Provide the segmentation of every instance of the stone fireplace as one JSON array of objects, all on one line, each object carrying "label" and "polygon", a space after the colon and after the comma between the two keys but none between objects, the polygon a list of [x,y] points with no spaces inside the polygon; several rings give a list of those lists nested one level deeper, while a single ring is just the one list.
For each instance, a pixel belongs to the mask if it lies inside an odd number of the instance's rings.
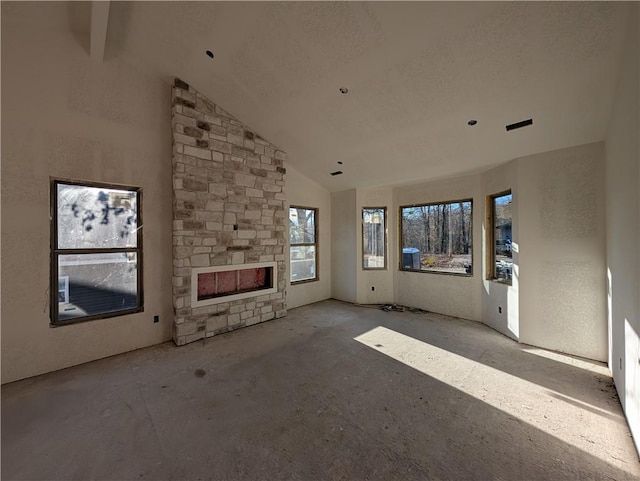
[{"label": "stone fireplace", "polygon": [[183,81],[176,79],[172,92],[173,180],[173,263],[174,341],[179,345],[238,328],[286,316],[285,277],[286,218],[284,203],[285,154]]}]

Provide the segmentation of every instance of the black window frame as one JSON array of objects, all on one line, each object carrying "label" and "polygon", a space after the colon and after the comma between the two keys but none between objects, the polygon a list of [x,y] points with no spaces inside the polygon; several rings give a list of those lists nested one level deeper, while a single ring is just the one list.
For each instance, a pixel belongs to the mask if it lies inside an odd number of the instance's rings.
[{"label": "black window frame", "polygon": [[503,191],[487,196],[487,223],[486,236],[487,254],[486,259],[487,263],[486,276],[486,280],[508,285],[512,285],[513,269],[512,265],[511,279],[503,279],[498,277],[497,272],[496,260],[497,256],[496,249],[495,228],[496,214],[496,199],[510,195],[513,203],[513,193],[511,189]]},{"label": "black window frame", "polygon": [[289,279],[290,285],[295,285],[319,281],[319,240],[318,235],[319,209],[317,208],[298,205],[289,205],[289,216],[291,209],[302,209],[309,210],[314,212],[314,243],[291,243],[291,234],[289,231],[289,260],[290,272],[291,270],[291,248],[301,246],[315,246],[315,277],[301,280],[291,280],[291,271],[289,274]]},{"label": "black window frame", "polygon": [[[474,205],[474,201],[472,197],[468,198],[413,204],[399,206],[398,211],[399,255],[398,268],[400,272],[412,272],[428,274],[445,275],[461,277],[474,277],[475,267],[473,233]],[[470,227],[468,236],[470,241],[471,272],[456,272],[403,268],[403,245],[404,241],[403,232],[403,209],[422,207],[435,206],[450,204],[468,203],[471,205],[471,214]]]},{"label": "black window frame", "polygon": [[[50,327],[57,327],[132,314],[144,311],[143,272],[143,222],[142,218],[143,204],[142,188],[119,184],[76,180],[50,177],[50,253]],[[58,184],[129,191],[136,193],[136,218],[137,225],[136,234],[137,238],[136,247],[112,248],[58,248],[58,188]],[[63,320],[59,320],[59,288],[58,259],[60,255],[79,254],[98,254],[101,253],[136,253],[137,305],[133,308],[124,309]]]},{"label": "black window frame", "polygon": [[[361,213],[362,231],[362,235],[361,239],[362,245],[362,270],[388,270],[388,246],[387,223],[387,206],[383,207],[362,207]],[[365,255],[364,251],[365,239],[365,225],[364,216],[366,210],[373,211],[383,211],[383,255],[384,265],[381,267],[369,267],[365,265]]]}]

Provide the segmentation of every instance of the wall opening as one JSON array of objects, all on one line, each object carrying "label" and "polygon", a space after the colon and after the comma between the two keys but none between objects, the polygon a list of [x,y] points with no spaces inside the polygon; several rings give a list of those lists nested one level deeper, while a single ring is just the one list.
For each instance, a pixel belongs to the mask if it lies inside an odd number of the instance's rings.
[{"label": "wall opening", "polygon": [[193,269],[192,276],[192,306],[196,307],[203,306],[277,292],[277,263],[264,263],[198,268]]}]

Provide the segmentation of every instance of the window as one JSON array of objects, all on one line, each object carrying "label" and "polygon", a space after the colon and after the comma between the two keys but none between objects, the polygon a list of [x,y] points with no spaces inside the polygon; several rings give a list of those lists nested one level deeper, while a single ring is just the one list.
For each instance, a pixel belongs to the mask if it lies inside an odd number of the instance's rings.
[{"label": "window", "polygon": [[467,275],[472,275],[472,199],[440,203],[408,206],[400,208],[401,230],[401,255],[400,270]]},{"label": "window", "polygon": [[318,280],[317,267],[318,254],[317,243],[317,222],[318,210],[313,208],[291,206],[289,210],[290,261],[290,279],[292,283],[311,281]]},{"label": "window", "polygon": [[512,283],[513,262],[512,255],[512,195],[510,191],[489,196],[487,209],[488,215],[487,243],[488,249],[488,267],[487,278],[510,284]]},{"label": "window", "polygon": [[76,322],[109,317],[141,311],[143,307],[142,284],[142,234],[140,212],[141,192],[138,188],[92,184],[70,181],[52,180],[51,189],[52,246],[51,267],[52,291],[51,304],[51,321],[53,325],[63,325]]},{"label": "window", "polygon": [[363,269],[386,269],[386,207],[373,207],[371,208],[363,208],[362,213],[362,241]]}]

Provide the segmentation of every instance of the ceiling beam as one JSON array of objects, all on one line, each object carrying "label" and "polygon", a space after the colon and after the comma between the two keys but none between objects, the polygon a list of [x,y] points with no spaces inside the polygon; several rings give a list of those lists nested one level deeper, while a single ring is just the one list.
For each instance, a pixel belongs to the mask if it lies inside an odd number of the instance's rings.
[{"label": "ceiling beam", "polygon": [[92,1],[91,6],[90,46],[90,57],[93,62],[98,63],[103,63],[107,35],[107,31],[110,5],[110,1]]}]

